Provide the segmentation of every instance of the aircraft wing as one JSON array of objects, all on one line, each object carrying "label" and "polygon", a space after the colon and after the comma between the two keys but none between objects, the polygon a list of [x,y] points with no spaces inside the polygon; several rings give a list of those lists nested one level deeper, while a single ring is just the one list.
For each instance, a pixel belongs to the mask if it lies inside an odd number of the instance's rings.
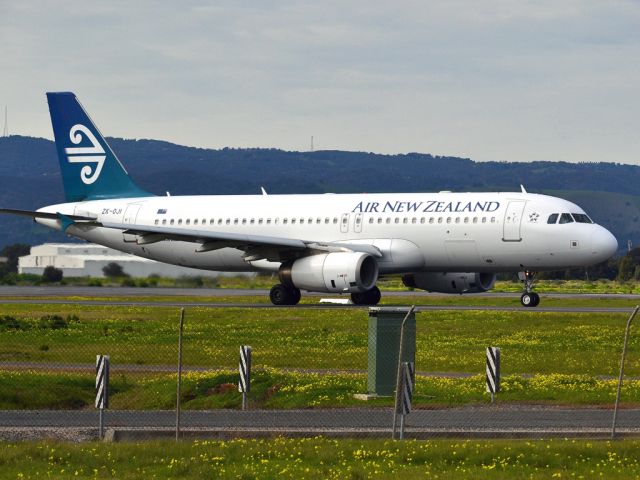
[{"label": "aircraft wing", "polygon": [[120,223],[102,222],[103,227],[123,230],[123,234],[137,235],[137,243],[141,245],[150,244],[165,240],[192,242],[200,245],[195,251],[204,252],[229,247],[245,251],[245,260],[252,261],[264,259],[280,262],[312,254],[326,252],[346,252],[350,251],[367,253],[375,257],[382,257],[380,250],[372,244],[355,244],[339,242],[327,242],[280,237],[211,231],[203,231],[194,229],[159,226],[136,225]]}]

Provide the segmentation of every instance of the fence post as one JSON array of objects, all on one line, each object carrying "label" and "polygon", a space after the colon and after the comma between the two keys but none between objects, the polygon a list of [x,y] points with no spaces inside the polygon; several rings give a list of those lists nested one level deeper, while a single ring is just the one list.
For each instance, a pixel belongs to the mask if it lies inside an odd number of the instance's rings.
[{"label": "fence post", "polygon": [[487,392],[491,393],[491,402],[494,404],[495,396],[500,390],[500,348],[494,347],[486,347],[486,386]]},{"label": "fence post", "polygon": [[248,394],[250,390],[250,380],[251,364],[252,350],[251,346],[240,346],[239,373],[240,378],[239,381],[238,389],[242,394],[242,411],[247,410],[248,406]]},{"label": "fence post", "polygon": [[404,331],[406,322],[415,309],[415,305],[413,304],[403,319],[400,330],[399,347],[397,366],[396,383],[395,400],[393,420],[392,431],[392,439],[396,438],[395,437],[397,421],[397,417],[400,400],[401,391],[402,373],[402,360],[404,352]]},{"label": "fence post", "polygon": [[180,432],[181,410],[181,387],[182,365],[182,353],[183,336],[184,314],[185,313],[184,308],[181,308],[180,317],[179,329],[178,348],[178,364],[177,387],[176,410],[176,424],[175,437],[177,442],[179,440]]},{"label": "fence post", "polygon": [[615,403],[614,409],[611,438],[615,440],[616,431],[617,413],[621,394],[622,382],[623,382],[624,366],[631,323],[637,314],[640,308],[640,305],[636,306],[628,320],[626,325],[623,349],[621,360],[620,370]]},{"label": "fence post", "polygon": [[109,390],[109,355],[96,355],[96,389],[95,408],[99,408],[99,439],[103,439],[104,425],[104,410],[108,408]]},{"label": "fence post", "polygon": [[412,406],[412,400],[415,382],[415,367],[413,362],[402,362],[402,374],[401,397],[398,407],[397,415],[398,413],[400,416],[400,430],[399,439],[404,440],[405,416],[411,412]]}]

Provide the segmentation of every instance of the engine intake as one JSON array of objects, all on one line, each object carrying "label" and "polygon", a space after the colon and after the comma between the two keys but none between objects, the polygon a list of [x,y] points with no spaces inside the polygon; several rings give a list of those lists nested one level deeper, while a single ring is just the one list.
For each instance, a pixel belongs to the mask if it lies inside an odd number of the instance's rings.
[{"label": "engine intake", "polygon": [[369,254],[358,252],[332,252],[332,253],[312,255],[282,265],[279,271],[280,280],[282,284],[309,291],[333,293],[346,292],[350,293],[367,291],[374,287],[378,278],[378,265],[375,259]]},{"label": "engine intake", "polygon": [[447,272],[425,272],[405,275],[402,278],[404,285],[408,287],[422,289],[430,292],[445,293],[479,293],[487,291],[493,288],[495,283],[496,277],[495,273],[469,273]]}]

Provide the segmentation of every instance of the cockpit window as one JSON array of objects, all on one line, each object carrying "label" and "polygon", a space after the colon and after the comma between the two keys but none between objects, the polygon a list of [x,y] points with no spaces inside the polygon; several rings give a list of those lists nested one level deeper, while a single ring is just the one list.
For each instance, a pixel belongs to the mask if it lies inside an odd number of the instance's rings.
[{"label": "cockpit window", "polygon": [[579,223],[585,223],[592,224],[593,222],[588,215],[584,214],[577,213],[573,213],[572,215],[575,221]]},{"label": "cockpit window", "polygon": [[557,222],[559,215],[558,213],[554,213],[549,216],[547,223],[550,224],[554,224]]},{"label": "cockpit window", "polygon": [[559,223],[562,224],[572,223],[574,221],[570,213],[562,213],[560,217]]}]

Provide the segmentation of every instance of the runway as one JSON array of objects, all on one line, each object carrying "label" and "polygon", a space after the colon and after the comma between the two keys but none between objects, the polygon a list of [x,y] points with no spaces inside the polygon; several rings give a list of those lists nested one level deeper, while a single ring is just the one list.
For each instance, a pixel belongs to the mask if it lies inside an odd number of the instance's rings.
[{"label": "runway", "polygon": [[[415,410],[406,417],[407,438],[426,438],[442,436],[507,437],[585,436],[606,437],[611,429],[613,410],[588,408],[578,409],[530,406],[511,406],[507,407],[479,407],[425,410]],[[230,434],[234,433],[306,436],[339,434],[353,436],[385,436],[390,433],[393,415],[391,409],[353,408],[347,409],[263,410],[250,411],[230,410],[182,411],[181,422],[183,428]],[[0,411],[0,438],[4,429],[73,428],[95,428],[98,424],[98,411]],[[105,427],[131,432],[137,430],[171,430],[175,425],[175,411],[109,411],[105,413]],[[626,436],[640,436],[640,409],[626,409],[619,412],[617,432]]]},{"label": "runway", "polygon": [[[263,296],[268,297],[270,291],[266,289],[210,289],[204,288],[118,287],[54,286],[10,286],[2,285],[0,289],[0,297],[57,297],[118,297],[211,297],[234,296]],[[564,298],[615,299],[636,300],[640,301],[640,294],[604,294],[582,293],[542,293],[543,298]],[[406,290],[404,291],[383,291],[384,297],[399,297],[440,298],[448,296],[444,294]],[[518,300],[521,294],[517,292],[487,292],[463,294],[465,298],[511,298]],[[329,294],[305,292],[304,296],[325,297]],[[461,297],[457,293],[449,296]]]},{"label": "runway", "polygon": [[[243,308],[266,309],[288,308],[305,309],[359,309],[366,310],[368,306],[309,303],[302,303],[292,307],[280,307],[267,302],[269,292],[265,290],[239,289],[145,288],[111,287],[36,287],[2,286],[0,290],[0,304],[60,305],[65,304],[88,306],[111,306],[161,308],[195,307],[200,308]],[[444,295],[425,292],[384,291],[384,297],[412,297],[433,299],[434,305],[416,305],[416,311],[499,311],[533,313],[630,313],[633,307],[546,307],[526,308],[519,305],[519,293],[495,293],[469,294],[468,297],[503,298],[513,298],[513,305],[499,306],[469,305],[437,305],[438,299],[442,299]],[[180,301],[180,297],[224,297],[264,296],[266,301],[261,303],[200,301]],[[591,298],[640,300],[640,295],[618,294],[555,294],[544,294],[542,298]],[[313,293],[306,295],[319,299],[329,295]],[[175,297],[175,300],[153,300],[152,297]],[[114,300],[113,297],[128,297],[132,300]],[[138,301],[135,297],[142,297]]]}]

